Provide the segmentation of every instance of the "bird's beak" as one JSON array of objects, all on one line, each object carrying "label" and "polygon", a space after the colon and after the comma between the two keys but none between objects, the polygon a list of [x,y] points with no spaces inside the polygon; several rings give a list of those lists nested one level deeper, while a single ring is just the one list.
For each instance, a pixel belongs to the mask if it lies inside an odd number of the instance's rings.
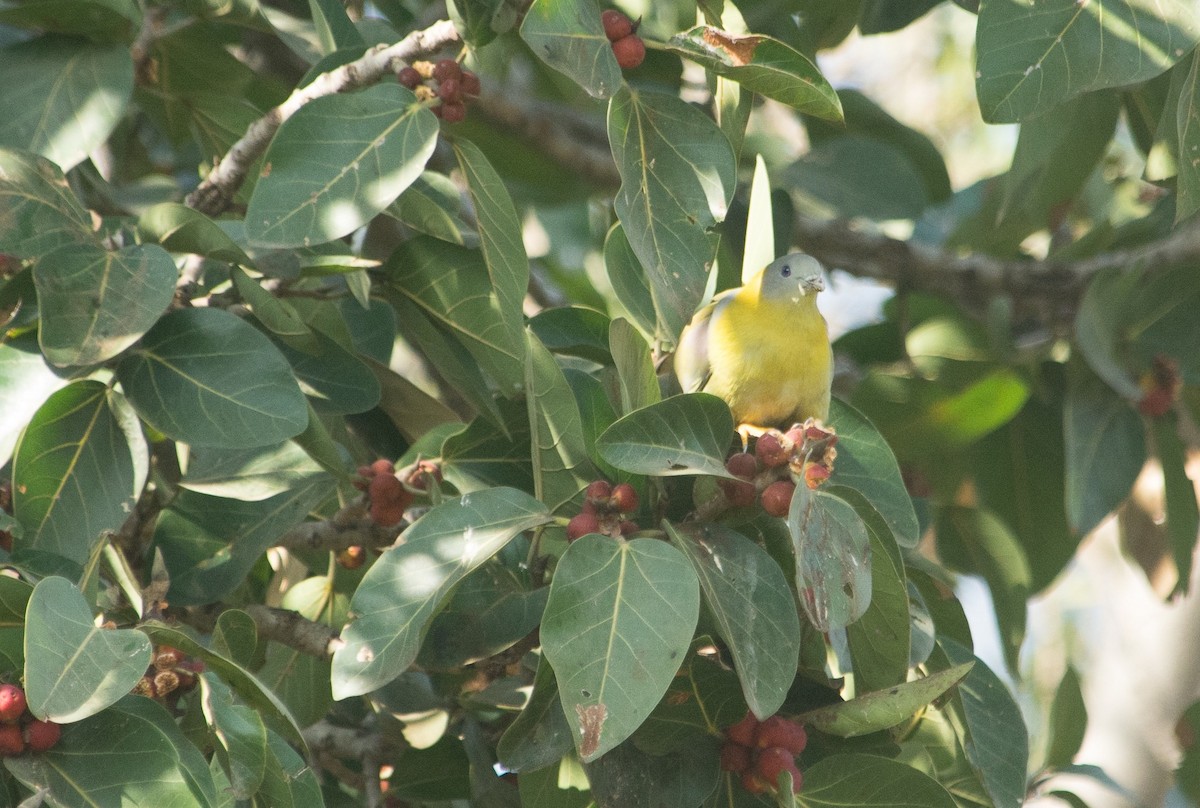
[{"label": "bird's beak", "polygon": [[825,287],[825,282],[823,276],[818,274],[803,278],[800,282],[800,287],[801,293],[806,295],[810,293],[815,293],[824,291]]}]

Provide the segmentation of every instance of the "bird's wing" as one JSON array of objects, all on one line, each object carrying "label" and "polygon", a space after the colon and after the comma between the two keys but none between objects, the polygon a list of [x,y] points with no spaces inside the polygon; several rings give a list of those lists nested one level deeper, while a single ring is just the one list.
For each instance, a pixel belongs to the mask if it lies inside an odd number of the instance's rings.
[{"label": "bird's wing", "polygon": [[691,321],[681,333],[674,360],[674,367],[684,393],[701,391],[711,375],[708,347],[709,329],[714,314],[725,307],[736,289],[722,292],[695,313]]}]

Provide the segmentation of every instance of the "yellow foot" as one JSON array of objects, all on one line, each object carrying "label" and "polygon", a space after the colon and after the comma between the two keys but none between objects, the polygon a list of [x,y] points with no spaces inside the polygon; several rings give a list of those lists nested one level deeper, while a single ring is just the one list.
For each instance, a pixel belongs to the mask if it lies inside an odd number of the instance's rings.
[{"label": "yellow foot", "polygon": [[757,438],[772,428],[746,423],[742,423],[737,426],[736,431],[741,438],[742,442],[742,449],[745,453],[748,448],[748,443],[751,436]]}]

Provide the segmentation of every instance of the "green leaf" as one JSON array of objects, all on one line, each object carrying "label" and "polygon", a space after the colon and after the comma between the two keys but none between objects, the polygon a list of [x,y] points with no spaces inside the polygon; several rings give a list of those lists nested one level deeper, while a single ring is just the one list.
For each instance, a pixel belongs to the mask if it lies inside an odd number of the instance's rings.
[{"label": "green leaf", "polygon": [[861,808],[955,808],[955,801],[942,785],[927,775],[900,762],[866,754],[839,754],[823,759],[804,771],[803,791],[796,796],[796,805],[806,808],[842,808],[852,805]]},{"label": "green leaf", "polygon": [[58,375],[46,362],[37,345],[34,334],[0,342],[0,465],[8,462],[22,432],[38,410],[52,393],[67,384],[67,380]]},{"label": "green leaf", "polygon": [[907,578],[899,548],[880,515],[857,491],[846,490],[838,494],[848,501],[862,519],[869,533],[871,548],[871,601],[862,617],[847,628],[847,640],[850,651],[856,692],[880,689],[906,681],[912,650],[912,633]]},{"label": "green leaf", "polygon": [[509,488],[496,488],[472,493],[436,506],[404,533],[402,543],[387,550],[368,571],[352,598],[351,609],[354,617],[342,632],[343,643],[335,652],[333,662],[333,693],[336,700],[367,693],[394,679],[413,662],[432,617],[445,605],[453,588],[465,577],[523,531],[546,522],[550,518],[545,506],[522,492]]},{"label": "green leaf", "polygon": [[263,784],[258,796],[262,803],[277,808],[310,808],[323,805],[324,801],[316,773],[304,758],[300,755],[279,735],[268,730],[268,743],[269,751]]},{"label": "green leaf", "polygon": [[511,486],[529,492],[534,490],[533,472],[530,454],[531,438],[527,411],[523,404],[519,407],[506,405],[504,423],[508,428],[507,435],[490,421],[480,417],[443,442],[441,453],[445,478],[458,489],[465,492],[496,486]]},{"label": "green leaf", "polygon": [[1189,68],[1181,88],[1176,115],[1176,126],[1178,134],[1179,153],[1176,189],[1177,196],[1175,222],[1179,223],[1200,209],[1200,164],[1194,157],[1200,153],[1200,94],[1200,50],[1192,54]]},{"label": "green leaf", "polygon": [[678,97],[623,88],[609,102],[608,135],[622,181],[614,205],[630,245],[648,275],[660,324],[672,339],[678,335],[701,301],[715,253],[715,240],[709,231],[724,218],[737,179],[732,150],[725,135],[710,118]]},{"label": "green leaf", "polygon": [[1094,276],[1085,292],[1075,324],[1076,337],[1082,354],[1091,368],[1113,389],[1129,400],[1136,401],[1142,397],[1142,391],[1124,364],[1121,352],[1124,340],[1124,331],[1133,315],[1128,301],[1137,297],[1136,292],[1145,282],[1140,271],[1114,271],[1098,273]]},{"label": "green leaf", "polygon": [[650,349],[645,340],[628,321],[622,318],[616,318],[611,322],[609,330],[609,348],[619,381],[621,397],[621,410],[625,415],[661,401],[661,393]]},{"label": "green leaf", "polygon": [[861,736],[894,727],[912,717],[916,712],[939,698],[960,682],[972,669],[974,662],[966,662],[912,681],[901,683],[890,688],[863,693],[848,701],[808,711],[800,715],[798,719],[822,732],[844,738]]},{"label": "green leaf", "polygon": [[682,750],[661,756],[646,755],[632,743],[625,743],[585,766],[593,797],[597,805],[627,808],[694,808],[716,788],[721,769],[717,766],[718,744],[714,738],[702,738]]},{"label": "green leaf", "polygon": [[147,448],[135,420],[122,400],[100,382],[88,380],[74,383],[51,395],[33,417],[16,449],[13,467],[13,513],[25,528],[22,544],[84,563],[101,533],[117,530],[130,515],[145,479]]},{"label": "green leaf", "polygon": [[1024,801],[1028,758],[1028,735],[1020,710],[1003,682],[968,650],[952,640],[941,637],[939,643],[952,664],[958,665],[972,661],[976,663],[958,689],[967,725],[968,737],[963,740],[968,758],[979,774],[988,793],[997,806],[1018,806]]},{"label": "green leaf", "polygon": [[900,547],[915,548],[920,537],[918,521],[895,457],[884,438],[866,417],[840,399],[835,398],[831,401],[829,422],[836,429],[838,436],[838,454],[830,482],[837,486],[845,486],[859,491],[885,520]]},{"label": "green leaf", "polygon": [[333,493],[333,481],[323,473],[303,484],[266,499],[255,501],[231,500],[185,491],[179,494],[168,509],[163,511],[155,527],[154,538],[170,574],[170,601],[180,607],[216,602],[233,592],[243,581],[264,553],[289,529],[300,523],[307,514]]},{"label": "green leaf", "polygon": [[763,719],[779,711],[796,675],[800,648],[800,625],[793,594],[781,569],[762,548],[737,532],[718,524],[682,525],[677,529],[664,522],[672,543],[683,552],[698,578],[705,602],[714,619],[718,632],[730,650],[747,704],[755,715]]},{"label": "green leaf", "polygon": [[1048,738],[1046,742],[1045,763],[1046,768],[1059,768],[1071,765],[1083,741],[1087,723],[1087,707],[1082,695],[1080,679],[1074,668],[1068,665],[1055,691],[1048,718]]},{"label": "green leaf", "polygon": [[1030,592],[1040,591],[1051,583],[1073,556],[1078,544],[1078,537],[1068,528],[1065,504],[1065,458],[1062,399],[1044,401],[1032,397],[1014,420],[979,442],[972,453],[974,479],[981,503],[1002,519],[1020,543],[1030,564]]},{"label": "green leaf", "polygon": [[615,467],[632,473],[665,476],[704,474],[732,478],[725,468],[725,457],[733,435],[733,421],[726,404],[718,397],[703,393],[689,393],[675,396],[633,412],[619,419],[597,439],[596,448],[602,458]]},{"label": "green leaf", "polygon": [[522,238],[522,226],[512,201],[500,176],[477,146],[467,141],[454,141],[454,150],[473,205],[478,227],[480,246],[497,303],[497,310],[509,333],[524,327],[523,303],[529,283],[530,269]]},{"label": "green leaf", "polygon": [[212,674],[202,674],[199,678],[202,711],[216,740],[215,751],[230,781],[232,793],[236,799],[247,800],[257,793],[263,781],[267,765],[267,729],[256,712],[248,707],[235,703],[232,692],[226,684]]},{"label": "green leaf", "polygon": [[741,274],[742,285],[748,283],[758,271],[773,261],[776,257],[770,183],[765,162],[761,154],[756,156],[755,169],[751,186],[746,226],[746,233],[754,235],[746,239],[743,255]]},{"label": "green leaf", "polygon": [[385,212],[416,231],[461,246],[474,247],[478,245],[479,236],[473,225],[464,220],[459,191],[450,178],[443,174],[426,170],[409,186]]},{"label": "green leaf", "polygon": [[609,346],[610,319],[599,311],[581,306],[561,306],[544,309],[529,320],[529,327],[546,348],[554,353],[576,356],[603,364],[612,364],[612,357]]},{"label": "green leaf", "polygon": [[936,526],[938,555],[947,565],[959,571],[982,576],[987,583],[993,600],[1006,660],[1015,667],[1019,649],[1024,638],[1027,601],[1030,591],[1030,569],[1021,546],[1008,528],[993,514],[983,509],[958,506],[945,506],[938,510]]},{"label": "green leaf", "polygon": [[119,364],[116,373],[126,394],[145,420],[165,435],[194,445],[224,448],[241,448],[274,444],[301,433],[308,425],[308,407],[288,365],[269,340],[250,325],[222,309],[180,309],[167,314]]},{"label": "green leaf", "polygon": [[1004,178],[1004,194],[996,224],[997,229],[1005,228],[1014,219],[1022,223],[1018,232],[1023,235],[1054,225],[1054,217],[1079,195],[1105,153],[1115,131],[1120,111],[1120,97],[1115,90],[1087,94],[1058,106],[1053,114],[1025,122],[1021,126],[1011,168]]},{"label": "green leaf", "polygon": [[142,21],[141,8],[132,0],[26,0],[0,10],[0,23],[38,29],[55,33],[78,35],[101,42],[132,40]]},{"label": "green leaf", "polygon": [[138,219],[138,229],[146,239],[157,243],[170,252],[195,254],[226,262],[250,266],[253,262],[228,234],[215,222],[199,212],[182,204],[167,202],[155,205],[144,211]]},{"label": "green leaf", "polygon": [[526,13],[520,29],[521,36],[535,54],[551,67],[568,76],[595,98],[609,98],[622,83],[621,71],[616,61],[600,20],[601,11],[595,0],[535,0]]},{"label": "green leaf", "polygon": [[436,143],[438,124],[431,112],[419,105],[412,92],[394,83],[382,83],[355,93],[322,96],[303,106],[280,127],[268,149],[246,213],[246,232],[253,244],[288,248],[329,242],[355,231],[385,209],[419,176]]},{"label": "green leaf", "polygon": [[594,760],[627,739],[652,711],[684,661],[699,615],[699,589],[696,576],[678,549],[650,538],[626,542],[591,534],[571,543],[556,569],[540,633],[544,654],[555,670],[562,705],[580,755],[585,762]]},{"label": "green leaf", "polygon": [[916,219],[930,203],[924,178],[908,153],[898,145],[873,136],[852,132],[842,136],[820,140],[784,173],[782,178],[785,185],[794,187],[845,217],[864,217],[878,220]]},{"label": "green leaf", "polygon": [[137,630],[98,628],[83,596],[71,582],[59,577],[44,578],[35,588],[27,606],[25,650],[25,686],[30,711],[40,719],[69,724],[91,716],[114,704],[131,690],[144,673],[151,660],[151,643]]},{"label": "green leaf", "polygon": [[65,244],[91,243],[94,237],[89,216],[68,185],[61,168],[45,158],[29,152],[0,148],[0,251],[23,258],[36,259],[55,248]]},{"label": "green leaf", "polygon": [[1191,4],[1185,0],[1093,0],[1083,4],[1070,0],[1057,0],[1036,4],[1022,0],[985,0],[980,4],[976,43],[977,51],[976,91],[984,120],[990,123],[1014,122],[1037,116],[1087,91],[1140,83],[1167,70],[1200,40],[1200,29]]},{"label": "green leaf", "polygon": [[0,629],[17,628],[23,628],[29,599],[32,595],[33,587],[23,581],[5,576],[0,576]]},{"label": "green leaf", "polygon": [[419,237],[405,243],[386,264],[391,288],[430,320],[466,347],[483,371],[508,395],[518,393],[523,385],[526,339],[521,318],[514,319],[493,283],[486,259],[480,251],[470,250],[427,237]]},{"label": "green leaf", "polygon": [[7,78],[0,88],[0,107],[8,111],[0,122],[0,146],[24,149],[41,154],[64,170],[71,169],[104,143],[123,116],[134,89],[133,63],[126,45],[101,45],[55,35],[45,35],[0,49],[0,73]]},{"label": "green leaf", "polygon": [[373,372],[358,355],[321,331],[313,331],[312,351],[297,350],[282,339],[276,342],[276,346],[289,363],[302,389],[310,399],[317,412],[342,415],[366,412],[378,404],[381,396],[381,388]]},{"label": "green leaf", "polygon": [[518,580],[518,576],[502,564],[493,562],[485,565],[468,575],[454,592],[445,608],[434,618],[424,639],[417,661],[422,668],[447,670],[470,664],[494,655],[511,646],[534,630],[540,622],[548,593],[547,587],[530,590]]},{"label": "green leaf", "polygon": [[1066,499],[1068,519],[1078,535],[1086,535],[1127,497],[1146,457],[1144,428],[1140,417],[1126,402],[1084,369],[1077,367],[1068,390],[1064,412],[1064,431],[1066,443]]},{"label": "green leaf", "polygon": [[[637,748],[650,755],[664,755],[695,745],[701,735],[715,735],[722,729],[738,722],[746,715],[746,704],[738,674],[713,658],[694,654],[689,657],[652,713],[631,738]],[[693,642],[708,642],[712,638],[705,636]]]},{"label": "green leaf", "polygon": [[572,748],[571,729],[563,712],[554,672],[543,656],[538,664],[528,702],[501,737],[497,749],[499,759],[508,768],[523,775],[546,767],[564,757]]},{"label": "green leaf", "polygon": [[555,359],[534,335],[530,332],[526,369],[527,405],[529,412],[535,495],[552,513],[567,503],[577,500],[578,496],[598,474],[588,457],[580,414],[574,395]]},{"label": "green leaf", "polygon": [[798,485],[793,496],[787,521],[795,552],[797,590],[809,620],[821,632],[844,627],[860,618],[870,604],[872,588],[870,542],[867,527],[851,505],[833,494]]},{"label": "green leaf", "polygon": [[836,93],[813,62],[797,51],[777,39],[761,35],[735,35],[711,26],[698,26],[675,35],[667,42],[667,49],[704,66],[718,75],[737,81],[746,89],[792,107],[800,112],[836,121],[842,120],[842,108]]},{"label": "green leaf", "polygon": [[74,808],[121,808],[134,805],[208,808],[218,803],[216,790],[202,753],[187,739],[164,707],[145,697],[127,696],[111,708],[63,728],[62,738],[56,747],[44,753],[6,758],[5,767],[32,791],[46,790],[52,804]]},{"label": "green leaf", "polygon": [[597,808],[589,790],[583,790],[573,783],[564,783],[561,769],[568,766],[579,767],[578,760],[568,759],[557,765],[550,765],[538,770],[521,774],[518,784],[522,808]]},{"label": "green leaf", "polygon": [[157,245],[130,246],[114,253],[89,244],[69,244],[45,254],[33,267],[41,319],[39,341],[47,359],[56,366],[91,365],[113,358],[130,346],[155,324],[173,300],[178,272],[170,256]]},{"label": "green leaf", "polygon": [[308,0],[308,5],[318,40],[324,53],[330,55],[342,49],[351,50],[357,48],[360,53],[365,44],[362,36],[350,18],[345,7],[340,3],[333,0]]},{"label": "green leaf", "polygon": [[321,466],[294,442],[289,441],[276,446],[237,450],[199,448],[189,452],[186,470],[179,483],[182,488],[216,497],[253,501],[264,500],[310,482],[322,472]]},{"label": "green leaf", "polygon": [[883,33],[901,30],[939,4],[941,0],[864,0],[859,17],[860,32],[864,35]]},{"label": "green leaf", "polygon": [[618,221],[608,232],[604,246],[604,257],[607,274],[616,296],[616,301],[644,334],[652,335],[656,333],[657,316],[649,280],[626,235],[625,230]]},{"label": "green leaf", "polygon": [[1175,589],[1176,594],[1187,592],[1197,535],[1200,530],[1200,510],[1197,505],[1196,489],[1186,470],[1187,453],[1186,444],[1179,431],[1178,413],[1170,412],[1161,417],[1150,419],[1155,449],[1162,466],[1166,513],[1166,533],[1172,549],[1178,573]]},{"label": "green leaf", "polygon": [[207,670],[219,676],[244,700],[275,729],[286,734],[291,743],[301,748],[306,748],[305,740],[295,720],[281,701],[253,675],[224,656],[203,645],[184,632],[156,621],[148,620],[139,625],[138,630],[145,634],[157,645],[167,645],[178,649],[188,656],[199,658],[204,662]]}]

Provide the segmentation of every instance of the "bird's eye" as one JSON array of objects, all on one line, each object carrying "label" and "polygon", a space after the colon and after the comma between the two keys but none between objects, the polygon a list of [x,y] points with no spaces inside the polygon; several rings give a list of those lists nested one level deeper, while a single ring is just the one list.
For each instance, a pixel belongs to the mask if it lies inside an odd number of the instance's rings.
[{"label": "bird's eye", "polygon": [[781,269],[781,275],[786,278],[791,276],[792,272],[790,266],[784,265]]}]

